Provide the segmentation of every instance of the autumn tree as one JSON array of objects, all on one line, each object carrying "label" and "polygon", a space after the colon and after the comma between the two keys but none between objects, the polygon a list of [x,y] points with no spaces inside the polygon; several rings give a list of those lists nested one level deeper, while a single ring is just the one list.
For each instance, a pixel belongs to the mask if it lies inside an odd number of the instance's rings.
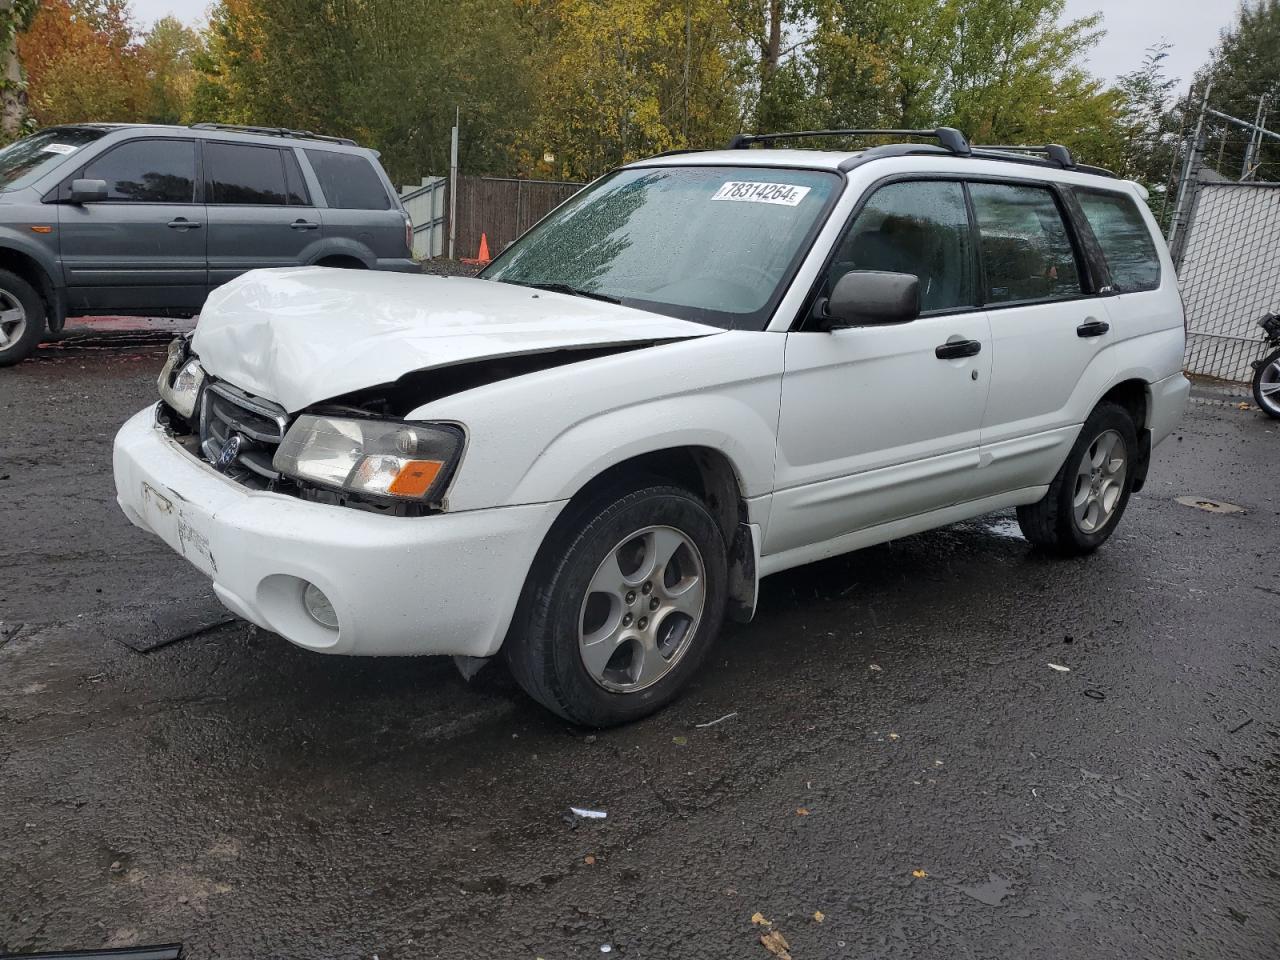
[{"label": "autumn tree", "polygon": [[143,73],[125,0],[45,0],[28,30],[18,38],[18,51],[27,73],[31,113],[41,126],[87,120],[132,121],[140,118]]}]

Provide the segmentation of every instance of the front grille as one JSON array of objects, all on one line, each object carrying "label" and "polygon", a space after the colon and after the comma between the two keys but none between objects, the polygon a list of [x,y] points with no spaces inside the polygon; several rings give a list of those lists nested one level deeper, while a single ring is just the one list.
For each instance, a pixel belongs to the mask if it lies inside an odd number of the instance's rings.
[{"label": "front grille", "polygon": [[280,479],[280,474],[272,466],[274,454],[283,438],[289,422],[287,412],[274,404],[246,393],[226,383],[214,382],[208,384],[203,392],[200,414],[200,446],[205,459],[216,464],[231,438],[237,434],[241,437],[239,454],[222,470],[229,476],[254,487],[265,487]]}]

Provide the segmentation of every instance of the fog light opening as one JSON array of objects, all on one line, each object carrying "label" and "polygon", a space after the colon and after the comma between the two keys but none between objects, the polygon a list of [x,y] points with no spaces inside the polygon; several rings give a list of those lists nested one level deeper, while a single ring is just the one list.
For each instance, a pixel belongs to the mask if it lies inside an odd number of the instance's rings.
[{"label": "fog light opening", "polygon": [[303,593],[303,603],[307,612],[315,622],[328,629],[337,630],[339,625],[337,616],[332,604],[326,595],[314,583],[307,583]]}]

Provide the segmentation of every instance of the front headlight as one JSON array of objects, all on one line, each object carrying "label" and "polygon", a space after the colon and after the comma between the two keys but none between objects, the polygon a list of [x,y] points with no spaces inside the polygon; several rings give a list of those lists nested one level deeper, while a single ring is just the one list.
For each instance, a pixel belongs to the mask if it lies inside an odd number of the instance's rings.
[{"label": "front headlight", "polygon": [[274,468],[283,474],[334,489],[374,497],[433,502],[440,500],[463,448],[464,436],[460,428],[445,424],[423,424],[304,415],[295,420],[273,458]]},{"label": "front headlight", "polygon": [[189,420],[194,414],[200,391],[206,376],[197,359],[189,357],[187,339],[179,338],[171,343],[165,364],[158,378],[157,385],[161,398],[182,417]]}]

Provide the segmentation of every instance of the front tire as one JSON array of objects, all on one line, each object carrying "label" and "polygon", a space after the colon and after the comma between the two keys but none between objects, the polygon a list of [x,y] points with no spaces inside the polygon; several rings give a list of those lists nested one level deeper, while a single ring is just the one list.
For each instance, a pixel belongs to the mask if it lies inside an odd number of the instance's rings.
[{"label": "front tire", "polygon": [[33,353],[44,335],[46,319],[46,307],[38,291],[23,278],[9,271],[0,270],[0,367],[16,364]]},{"label": "front tire", "polygon": [[633,721],[654,712],[674,700],[705,658],[722,625],[727,597],[727,551],[721,531],[703,503],[686,490],[670,485],[651,485],[629,492],[604,493],[574,513],[562,530],[554,532],[534,564],[504,654],[515,679],[529,695],[563,718],[588,727],[604,727]]},{"label": "front tire", "polygon": [[1280,350],[1276,350],[1257,363],[1252,383],[1253,394],[1257,406],[1270,417],[1280,419]]},{"label": "front tire", "polygon": [[1041,502],[1017,508],[1017,518],[1024,536],[1034,545],[1065,556],[1088,554],[1101,546],[1113,533],[1126,508],[1134,481],[1138,443],[1135,424],[1127,410],[1111,402],[1103,402],[1096,407],[1085,422],[1074,445]]}]

